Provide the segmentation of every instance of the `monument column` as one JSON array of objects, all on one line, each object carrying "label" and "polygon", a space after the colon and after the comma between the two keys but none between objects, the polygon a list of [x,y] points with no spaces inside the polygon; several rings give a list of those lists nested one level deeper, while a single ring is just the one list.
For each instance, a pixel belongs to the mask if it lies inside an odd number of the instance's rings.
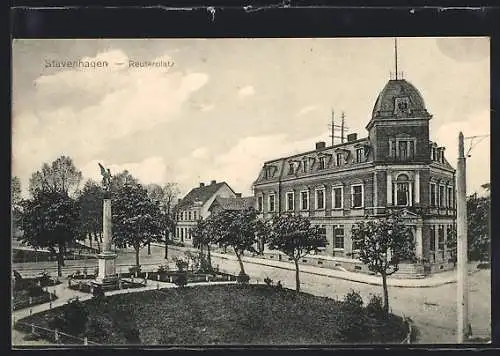
[{"label": "monument column", "polygon": [[112,289],[117,284],[118,280],[116,273],[116,269],[115,260],[117,256],[112,250],[112,215],[111,194],[110,190],[111,186],[111,175],[109,169],[107,171],[100,165],[103,178],[104,197],[103,202],[103,247],[102,251],[98,256],[98,274],[95,282],[103,287],[108,285]]}]

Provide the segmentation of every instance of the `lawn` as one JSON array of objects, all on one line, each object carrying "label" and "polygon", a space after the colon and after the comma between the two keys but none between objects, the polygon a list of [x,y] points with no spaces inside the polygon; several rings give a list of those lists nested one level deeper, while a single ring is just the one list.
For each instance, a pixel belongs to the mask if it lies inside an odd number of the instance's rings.
[{"label": "lawn", "polygon": [[[114,295],[103,300],[95,299],[84,302],[89,316],[85,331],[81,335],[86,334],[91,341],[103,344],[130,344],[134,343],[149,344],[273,344],[277,345],[304,344],[331,344],[346,343],[338,326],[354,319],[346,317],[347,310],[343,302],[304,293],[297,294],[293,291],[262,285],[212,285],[156,290],[137,293]],[[401,318],[393,315],[382,321],[366,316],[362,325],[370,325],[367,332],[359,333],[360,339],[356,342],[377,343],[399,343],[406,335],[406,328]],[[48,327],[55,314],[61,314],[65,306],[24,318],[23,322]]]}]

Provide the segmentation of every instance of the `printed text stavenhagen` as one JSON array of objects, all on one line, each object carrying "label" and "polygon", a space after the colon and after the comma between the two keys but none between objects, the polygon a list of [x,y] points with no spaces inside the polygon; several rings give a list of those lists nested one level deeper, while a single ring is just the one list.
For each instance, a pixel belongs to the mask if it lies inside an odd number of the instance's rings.
[{"label": "printed text stavenhagen", "polygon": [[[45,60],[45,68],[104,68],[109,67],[110,63],[108,61],[98,60]],[[173,66],[175,62],[168,60],[148,61],[128,60],[128,62],[112,62],[113,65],[118,66],[123,66],[128,64],[128,67],[135,68],[153,67],[158,68],[168,68]]]}]

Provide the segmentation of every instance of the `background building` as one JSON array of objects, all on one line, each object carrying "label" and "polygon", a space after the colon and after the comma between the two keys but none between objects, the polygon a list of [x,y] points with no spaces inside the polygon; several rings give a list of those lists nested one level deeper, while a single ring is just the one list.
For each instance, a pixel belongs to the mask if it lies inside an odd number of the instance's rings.
[{"label": "background building", "polygon": [[221,182],[217,183],[214,179],[208,186],[201,182],[198,188],[194,188],[182,199],[180,199],[175,209],[176,230],[175,237],[177,240],[183,242],[192,243],[192,229],[196,226],[197,220],[206,218],[210,213],[209,208],[217,197],[226,198],[232,198],[236,197],[236,194],[226,182]]},{"label": "background building", "polygon": [[[309,217],[313,224],[320,226],[329,244],[314,258],[304,259],[303,262],[343,268],[350,270],[366,270],[365,266],[356,258],[356,247],[352,244],[350,231],[353,225],[367,216],[382,216],[392,209],[403,210],[408,224],[412,227],[415,240],[418,263],[401,265],[400,274],[417,275],[453,268],[445,242],[455,221],[455,171],[445,158],[445,148],[429,140],[429,122],[432,116],[428,113],[421,95],[413,85],[404,79],[391,79],[381,91],[375,103],[371,117],[366,127],[369,136],[359,139],[356,134],[348,134],[346,142],[327,147],[324,142],[317,142],[314,150],[303,153],[266,162],[253,186],[256,200],[255,206],[266,219],[277,213],[295,213]],[[271,258],[281,258],[272,252],[267,251]]]}]

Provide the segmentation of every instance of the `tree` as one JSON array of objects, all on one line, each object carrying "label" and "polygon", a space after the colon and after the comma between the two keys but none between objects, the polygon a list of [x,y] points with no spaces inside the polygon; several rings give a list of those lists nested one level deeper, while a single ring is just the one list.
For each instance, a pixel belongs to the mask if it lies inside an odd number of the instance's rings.
[{"label": "tree", "polygon": [[[491,206],[490,187],[489,183],[480,186],[486,191],[487,196],[478,196],[478,194],[472,194],[467,199],[467,221],[468,259],[471,261],[489,261],[491,254],[490,214]],[[451,253],[452,260],[456,263],[456,255],[457,241],[456,228],[455,227],[448,233],[447,240],[447,246]]]},{"label": "tree", "polygon": [[77,192],[82,178],[82,173],[75,167],[71,158],[67,156],[61,156],[50,164],[44,163],[41,170],[32,174],[29,184],[29,190],[32,196],[41,191],[56,192],[63,193],[70,196],[74,196]]},{"label": "tree", "polygon": [[296,270],[296,291],[300,292],[299,262],[301,258],[313,251],[317,251],[319,247],[324,247],[327,243],[325,237],[321,235],[318,227],[313,227],[308,219],[299,215],[280,215],[274,217],[271,221],[268,240],[269,248],[274,250],[278,250],[284,253],[294,261]]},{"label": "tree", "polygon": [[158,241],[161,237],[161,228],[160,224],[161,216],[159,205],[148,197],[147,192],[140,184],[130,184],[126,183],[117,190],[112,192],[112,204],[113,238],[115,245],[119,247],[123,247],[130,246],[134,248],[136,255],[136,267],[140,268],[139,259],[139,249],[151,241]]},{"label": "tree", "polygon": [[112,176],[111,181],[111,189],[112,191],[116,191],[120,190],[123,186],[127,184],[131,185],[135,184],[139,184],[139,183],[138,179],[131,175],[128,170],[125,170]]},{"label": "tree", "polygon": [[11,214],[12,214],[11,218],[12,222],[13,230],[14,231],[20,227],[21,223],[22,208],[21,205],[22,198],[21,197],[21,184],[20,180],[17,176],[11,177]]},{"label": "tree", "polygon": [[192,233],[192,239],[193,246],[200,249],[200,253],[203,259],[204,258],[203,251],[203,247],[207,247],[207,256],[208,268],[211,269],[211,254],[210,245],[216,241],[214,233],[214,225],[212,220],[209,218],[205,220],[198,220],[196,225]]},{"label": "tree", "polygon": [[169,237],[170,233],[174,231],[175,227],[175,220],[173,216],[173,210],[175,201],[180,193],[180,190],[177,183],[171,183],[167,183],[162,186],[155,184],[149,184],[146,188],[151,199],[159,202],[162,209],[162,213],[165,219],[162,224],[163,229],[164,233],[165,245],[165,259],[169,258],[168,257],[168,245],[170,241]]},{"label": "tree", "polygon": [[37,248],[48,248],[51,253],[57,257],[58,276],[62,276],[61,267],[64,266],[64,255],[67,244],[74,241],[80,231],[80,224],[79,207],[77,202],[66,194],[60,192],[46,191],[38,191],[32,199],[23,202],[24,213],[22,227],[25,233],[18,239],[31,246]]},{"label": "tree", "polygon": [[384,217],[360,222],[353,226],[351,233],[354,246],[359,250],[359,258],[372,272],[379,273],[382,277],[384,297],[384,311],[387,315],[389,311],[389,307],[387,281],[387,276],[391,275],[399,270],[399,263],[402,261],[415,259],[413,235],[409,226],[405,225],[401,217],[397,214],[391,214]]},{"label": "tree", "polygon": [[97,242],[100,250],[100,241],[102,244],[102,232],[103,204],[104,192],[101,186],[94,181],[88,180],[85,184],[78,198],[78,200],[80,207],[80,214],[82,234],[89,237],[91,244],[93,239]]},{"label": "tree", "polygon": [[235,211],[229,210],[223,210],[212,216],[212,227],[215,241],[222,247],[232,247],[238,260],[240,267],[240,275],[246,277],[242,257],[246,251],[253,252],[257,252],[254,247],[256,240],[257,218],[257,211],[251,207],[247,209]]}]

